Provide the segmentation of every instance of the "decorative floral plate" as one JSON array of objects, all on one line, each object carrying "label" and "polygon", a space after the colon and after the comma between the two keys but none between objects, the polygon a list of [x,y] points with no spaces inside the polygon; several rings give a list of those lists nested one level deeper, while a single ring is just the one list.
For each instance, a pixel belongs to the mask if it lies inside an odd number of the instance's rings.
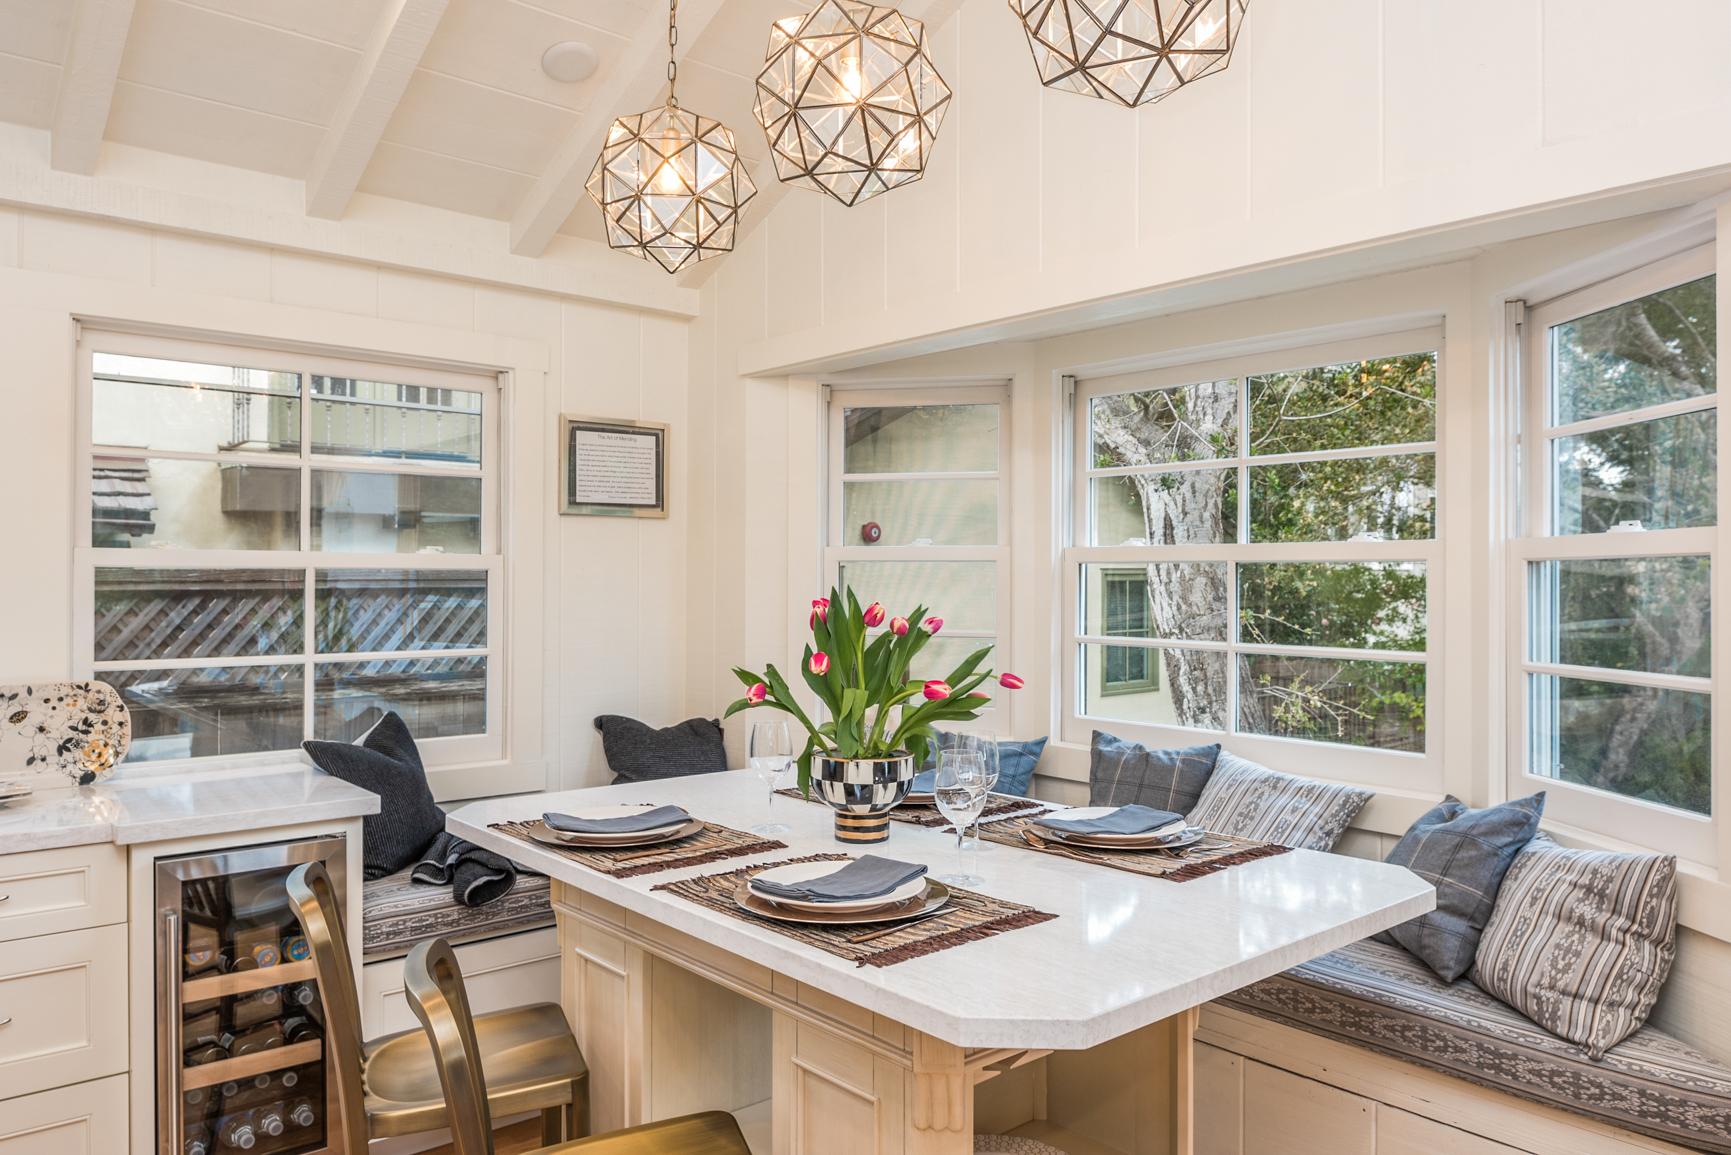
[{"label": "decorative floral plate", "polygon": [[75,785],[88,785],[107,777],[125,756],[131,741],[130,712],[116,690],[104,682],[50,682],[27,685],[0,685],[0,772],[25,771],[62,774]]}]

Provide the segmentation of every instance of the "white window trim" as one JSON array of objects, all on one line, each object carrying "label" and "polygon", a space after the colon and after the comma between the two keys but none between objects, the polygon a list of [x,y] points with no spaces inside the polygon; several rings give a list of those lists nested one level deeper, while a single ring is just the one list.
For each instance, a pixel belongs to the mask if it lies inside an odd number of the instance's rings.
[{"label": "white window trim", "polygon": [[[1442,326],[1434,325],[1313,344],[1269,348],[1264,344],[1248,345],[1245,353],[1077,380],[1070,415],[1070,544],[1063,550],[1061,584],[1063,616],[1060,710],[1063,741],[1086,746],[1095,728],[1162,747],[1224,741],[1243,756],[1295,773],[1395,790],[1440,790],[1444,782],[1441,653],[1446,630],[1442,559],[1451,515],[1445,510],[1451,486],[1442,447],[1451,402],[1445,382],[1447,350]],[[1240,447],[1247,439],[1246,378],[1256,374],[1420,352],[1435,352],[1438,378],[1437,439],[1431,442],[1296,454],[1237,456],[1151,467],[1089,469],[1089,405],[1094,397],[1238,377]],[[1090,564],[1145,564],[1151,562],[1225,562],[1228,566],[1228,624],[1237,635],[1237,563],[1350,561],[1414,561],[1425,565],[1427,605],[1426,648],[1422,651],[1360,651],[1329,648],[1271,647],[1235,642],[1190,642],[1092,637],[1081,628],[1083,567]],[[1090,643],[1253,653],[1403,661],[1426,666],[1426,748],[1421,754],[1238,732],[1236,671],[1229,681],[1228,731],[1107,719],[1082,712],[1085,645]],[[1290,461],[1396,455],[1403,452],[1433,455],[1438,498],[1434,537],[1426,541],[1233,544],[1186,546],[1086,546],[1091,530],[1090,480],[1097,477],[1203,468],[1246,468]],[[1247,529],[1249,492],[1241,473],[1239,524]]]},{"label": "white window trim", "polygon": [[[827,408],[824,416],[827,441],[822,565],[827,589],[838,586],[841,567],[850,562],[946,562],[989,561],[995,563],[995,623],[992,631],[945,626],[942,637],[992,641],[991,669],[1014,670],[1010,635],[1012,584],[1010,453],[1010,390],[1008,385],[918,383],[888,386],[831,385],[827,390]],[[842,416],[847,407],[900,407],[994,403],[999,409],[998,470],[981,472],[930,472],[856,475],[843,473],[845,431]],[[970,479],[995,481],[998,486],[998,544],[994,546],[876,546],[843,543],[840,539],[844,530],[843,487],[846,481],[949,481]],[[979,720],[968,728],[996,734],[1008,733],[1011,711],[994,706],[981,711]]]},{"label": "white window trim", "polygon": [[[304,664],[308,672],[303,684],[303,737],[313,738],[314,665],[391,658],[485,657],[487,661],[486,733],[416,740],[429,771],[501,762],[506,757],[507,575],[503,552],[503,382],[499,373],[428,367],[394,359],[366,360],[330,355],[270,342],[255,345],[80,325],[77,353],[75,504],[72,653],[75,678],[95,678],[118,669]],[[310,543],[311,469],[321,467],[351,472],[439,474],[481,479],[482,485],[482,554],[337,553],[312,550],[118,549],[93,547],[91,523],[91,464],[97,455],[253,464],[300,470],[300,541]],[[95,572],[99,568],[175,569],[179,568],[304,570],[306,583],[305,633],[301,653],[260,657],[107,661],[94,661]],[[298,370],[302,377],[301,444],[299,453],[196,452],[97,446],[92,442],[93,355],[96,351],[202,362],[243,364]],[[471,649],[318,655],[315,651],[315,572],[317,568],[469,570],[488,573],[488,645]],[[478,392],[482,395],[482,458],[480,470],[416,461],[374,459],[311,453],[310,434],[313,407],[309,381],[313,373]],[[300,757],[296,749],[126,763],[127,774],[168,773],[216,764],[244,766]]]},{"label": "white window trim", "polygon": [[[1572,673],[1573,669],[1528,660],[1528,645],[1533,625],[1527,587],[1527,565],[1538,561],[1699,554],[1709,557],[1715,600],[1728,588],[1720,563],[1723,526],[1728,497],[1726,461],[1731,460],[1731,421],[1717,420],[1719,527],[1548,536],[1550,509],[1549,443],[1553,439],[1675,414],[1718,408],[1718,392],[1556,426],[1549,425],[1548,333],[1552,326],[1716,273],[1715,248],[1709,243],[1527,308],[1521,324],[1519,410],[1521,425],[1515,448],[1521,464],[1505,578],[1507,615],[1506,790],[1511,798],[1545,789],[1547,818],[1618,842],[1664,849],[1707,868],[1723,861],[1724,824],[1712,818],[1528,772],[1531,732],[1527,674]],[[1711,676],[1700,678],[1589,669],[1579,672],[1594,680],[1712,693],[1721,675],[1726,636],[1723,614],[1714,613]],[[1711,783],[1715,815],[1731,797],[1726,741],[1731,724],[1721,695],[1713,695],[1709,710],[1713,729]]]}]

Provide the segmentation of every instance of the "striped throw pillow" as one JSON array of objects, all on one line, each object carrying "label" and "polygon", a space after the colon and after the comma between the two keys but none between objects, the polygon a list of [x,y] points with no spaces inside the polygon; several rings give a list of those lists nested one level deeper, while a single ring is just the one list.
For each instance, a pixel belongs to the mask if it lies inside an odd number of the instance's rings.
[{"label": "striped throw pillow", "polygon": [[1273,843],[1301,849],[1330,851],[1374,792],[1342,784],[1321,782],[1275,771],[1222,750],[1189,821],[1215,833]]},{"label": "striped throw pillow", "polygon": [[1541,832],[1515,859],[1503,882],[1477,952],[1471,979],[1481,988],[1556,1035],[1582,1046],[1595,1061],[1641,1026],[1651,1012],[1674,961],[1677,908],[1676,863],[1674,856],[1561,848]]}]

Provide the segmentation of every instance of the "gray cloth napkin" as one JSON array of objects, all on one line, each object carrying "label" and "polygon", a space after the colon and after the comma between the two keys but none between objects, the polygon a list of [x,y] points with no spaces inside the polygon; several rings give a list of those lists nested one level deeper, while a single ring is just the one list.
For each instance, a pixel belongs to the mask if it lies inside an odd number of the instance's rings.
[{"label": "gray cloth napkin", "polygon": [[794,884],[784,884],[758,879],[751,880],[751,888],[766,896],[812,902],[843,902],[882,896],[927,873],[929,867],[871,855],[864,855],[829,874]]},{"label": "gray cloth napkin", "polygon": [[1183,816],[1177,813],[1135,804],[1120,807],[1111,813],[1097,818],[1081,820],[1061,818],[1063,811],[1034,819],[1035,824],[1065,833],[1078,834],[1140,834],[1158,830],[1171,824],[1184,822]]},{"label": "gray cloth napkin", "polygon": [[597,834],[641,832],[669,826],[691,820],[685,808],[675,805],[664,805],[646,809],[641,813],[606,819],[585,819],[553,812],[544,813],[543,821],[549,828],[560,832]]}]

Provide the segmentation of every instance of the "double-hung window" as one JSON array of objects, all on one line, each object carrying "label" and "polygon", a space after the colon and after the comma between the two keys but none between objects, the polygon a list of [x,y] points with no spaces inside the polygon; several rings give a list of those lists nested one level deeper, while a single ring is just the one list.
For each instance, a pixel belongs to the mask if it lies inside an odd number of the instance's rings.
[{"label": "double-hung window", "polygon": [[1431,608],[1437,600],[1437,390],[1439,331],[1422,331],[1077,381],[1076,387],[1073,546],[1065,552],[1067,738],[1083,743],[1094,726],[1164,744],[1184,744],[1222,733],[1239,735],[1238,748],[1286,768],[1417,787],[1440,778],[1429,735],[1436,724]]},{"label": "double-hung window", "polygon": [[1712,576],[1719,537],[1717,506],[1716,284],[1711,247],[1681,255],[1530,309],[1522,327],[1526,359],[1520,466],[1520,531],[1511,549],[1513,652],[1509,761],[1512,792],[1548,788],[1547,813],[1562,821],[1706,862],[1714,861]]},{"label": "double-hung window", "polygon": [[352,741],[388,709],[403,715],[430,764],[472,763],[502,757],[502,579],[497,490],[499,386],[495,377],[87,330],[80,344],[82,457],[79,519],[88,527],[77,555],[75,655],[83,671],[117,687],[133,713],[133,762],[291,751],[308,737]]},{"label": "double-hung window", "polygon": [[[941,631],[921,652],[911,676],[939,679],[981,646],[994,645],[993,668],[1011,669],[1001,616],[1008,604],[1009,508],[1001,470],[1007,451],[1006,390],[1000,386],[958,386],[932,389],[902,388],[876,390],[832,387],[829,400],[828,499],[825,561],[829,580],[855,593],[864,605],[879,601],[891,615],[908,615],[921,603],[945,620]],[[988,725],[1000,725],[999,711],[987,711]]]}]

